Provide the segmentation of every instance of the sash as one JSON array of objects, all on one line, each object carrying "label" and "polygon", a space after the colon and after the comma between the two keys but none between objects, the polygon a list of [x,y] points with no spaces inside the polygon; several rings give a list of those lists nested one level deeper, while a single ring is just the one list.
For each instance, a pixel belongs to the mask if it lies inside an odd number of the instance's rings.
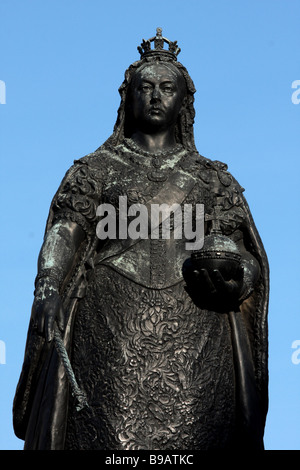
[{"label": "sash", "polygon": [[[151,206],[155,204],[158,205],[165,204],[170,207],[174,204],[178,204],[180,206],[190,193],[198,179],[181,169],[178,169],[172,173],[159,192],[152,198],[147,201],[144,205],[147,209],[148,213],[148,234],[150,234],[153,229],[158,228],[153,226],[151,218]],[[133,246],[140,242],[144,238],[133,239],[128,237],[125,239],[114,239],[110,245],[102,248],[93,261],[94,265],[98,264],[107,259],[123,253]],[[165,222],[170,215],[170,213],[161,219],[158,226]],[[175,218],[175,212],[174,214],[174,220]]]}]

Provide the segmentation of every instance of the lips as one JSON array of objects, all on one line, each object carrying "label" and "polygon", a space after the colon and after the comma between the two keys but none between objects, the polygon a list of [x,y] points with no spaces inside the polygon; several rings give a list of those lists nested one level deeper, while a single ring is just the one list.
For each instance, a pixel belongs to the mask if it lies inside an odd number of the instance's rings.
[{"label": "lips", "polygon": [[150,108],[150,114],[158,114],[162,112],[163,111],[160,107],[156,106],[154,106]]}]

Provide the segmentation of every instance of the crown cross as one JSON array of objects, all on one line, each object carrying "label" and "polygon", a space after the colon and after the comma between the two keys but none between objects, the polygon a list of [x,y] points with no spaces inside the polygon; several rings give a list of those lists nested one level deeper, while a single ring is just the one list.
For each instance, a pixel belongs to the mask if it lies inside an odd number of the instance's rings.
[{"label": "crown cross", "polygon": [[215,205],[213,209],[212,214],[205,214],[205,220],[207,221],[211,221],[212,223],[211,233],[222,233],[221,228],[221,221],[227,222],[230,218],[228,214],[224,211],[224,208],[222,204],[218,201],[216,205]]},{"label": "crown cross", "polygon": [[[147,40],[143,40],[140,46],[137,48],[142,58],[148,55],[156,55],[165,54],[170,56],[173,60],[177,60],[177,56],[181,50],[177,45],[177,41],[173,41],[173,42],[166,38],[162,36],[162,28],[156,28],[156,36],[153,37]],[[164,45],[165,43],[169,45],[168,49],[164,49]],[[154,43],[154,49],[151,48],[151,43]]]}]

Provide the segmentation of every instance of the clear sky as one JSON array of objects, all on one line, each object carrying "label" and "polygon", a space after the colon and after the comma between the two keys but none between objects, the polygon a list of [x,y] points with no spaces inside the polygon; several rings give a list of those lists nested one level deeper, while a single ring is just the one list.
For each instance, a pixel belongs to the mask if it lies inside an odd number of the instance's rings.
[{"label": "clear sky", "polygon": [[21,449],[24,445],[13,433],[11,411],[13,398],[21,368],[32,301],[37,259],[41,244],[50,202],[63,176],[74,160],[96,149],[112,132],[119,102],[118,88],[128,65],[139,58],[137,47],[143,38],[153,37],[157,26],[163,27],[163,35],[178,42],[182,50],[179,59],[188,69],[197,89],[195,136],[199,152],[206,157],[226,162],[230,170],[244,188],[246,196],[269,258],[271,273],[271,289],[269,315],[270,404],[265,437],[266,449],[300,449],[300,369],[299,208],[300,96],[300,64],[299,55],[300,33],[300,0],[154,0],[150,2],[117,0],[0,0],[0,144],[1,166],[1,228],[0,399],[0,449]]}]

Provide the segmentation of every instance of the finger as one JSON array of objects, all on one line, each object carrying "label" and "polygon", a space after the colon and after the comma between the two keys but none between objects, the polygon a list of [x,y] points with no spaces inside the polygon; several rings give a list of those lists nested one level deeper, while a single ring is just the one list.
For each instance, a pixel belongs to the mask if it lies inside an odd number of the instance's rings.
[{"label": "finger", "polygon": [[231,280],[227,282],[227,291],[229,294],[233,294],[236,295],[238,293],[239,289],[237,281],[236,281],[232,279]]},{"label": "finger", "polygon": [[54,321],[55,317],[53,312],[49,312],[45,323],[45,337],[47,342],[51,342],[53,338],[54,330]]},{"label": "finger", "polygon": [[208,290],[210,294],[212,294],[216,293],[216,288],[214,284],[211,279],[211,278],[206,269],[201,269],[199,272],[199,277],[202,282],[203,282],[203,286]]},{"label": "finger", "polygon": [[234,294],[239,291],[238,283],[234,280],[232,279],[228,281],[224,280],[223,276],[222,275],[219,271],[215,270],[214,273],[214,279],[218,289],[219,293],[221,293],[226,295],[230,295]]},{"label": "finger", "polygon": [[219,270],[214,270],[212,274],[213,280],[216,286],[218,291],[224,293],[224,292],[228,292],[228,284],[224,279],[222,275]]},{"label": "finger", "polygon": [[44,336],[44,317],[43,312],[41,312],[37,311],[36,314],[37,314],[36,323],[37,331],[39,335]]},{"label": "finger", "polygon": [[64,312],[62,306],[61,305],[58,311],[57,320],[57,321],[59,329],[62,331],[64,330]]},{"label": "finger", "polygon": [[39,333],[39,319],[38,310],[38,306],[36,302],[36,300],[35,299],[32,305],[31,314],[32,324],[37,333]]}]

